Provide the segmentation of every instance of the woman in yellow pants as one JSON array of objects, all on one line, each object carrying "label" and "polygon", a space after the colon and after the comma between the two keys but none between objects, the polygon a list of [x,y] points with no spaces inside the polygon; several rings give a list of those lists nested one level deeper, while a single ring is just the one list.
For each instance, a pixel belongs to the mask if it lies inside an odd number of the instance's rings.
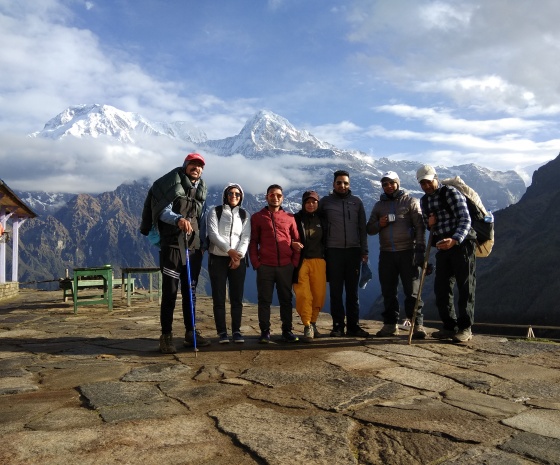
[{"label": "woman in yellow pants", "polygon": [[297,250],[301,250],[299,266],[294,270],[293,286],[296,297],[296,309],[304,326],[304,334],[303,341],[310,342],[319,335],[316,326],[318,316],[325,302],[326,290],[326,263],[324,257],[324,236],[326,232],[325,224],[317,214],[319,195],[314,191],[306,191],[302,197],[302,209],[295,216],[301,242],[295,242],[291,245]]}]

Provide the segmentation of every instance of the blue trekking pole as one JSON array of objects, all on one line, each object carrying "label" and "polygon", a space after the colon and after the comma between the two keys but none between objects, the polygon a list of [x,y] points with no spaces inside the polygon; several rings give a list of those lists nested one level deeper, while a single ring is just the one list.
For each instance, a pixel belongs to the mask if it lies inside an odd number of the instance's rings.
[{"label": "blue trekking pole", "polygon": [[193,343],[195,355],[195,359],[197,357],[198,347],[197,349],[196,334],[195,311],[193,299],[193,293],[191,277],[190,262],[189,256],[188,241],[188,235],[189,234],[185,233],[185,255],[186,257],[185,264],[187,276],[189,291],[191,293],[190,298],[191,319],[193,330]]}]

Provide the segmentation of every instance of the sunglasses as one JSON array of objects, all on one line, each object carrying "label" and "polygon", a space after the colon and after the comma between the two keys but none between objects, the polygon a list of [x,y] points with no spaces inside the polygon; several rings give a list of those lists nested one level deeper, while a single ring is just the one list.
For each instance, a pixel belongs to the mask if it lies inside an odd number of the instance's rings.
[{"label": "sunglasses", "polygon": [[397,182],[395,181],[387,181],[389,182],[384,182],[382,183],[382,187],[388,187],[388,186],[397,184]]},{"label": "sunglasses", "polygon": [[276,194],[272,193],[267,195],[270,197],[273,197],[280,198],[284,196],[281,194]]},{"label": "sunglasses", "polygon": [[230,197],[234,197],[234,196],[238,198],[241,197],[241,193],[237,192],[228,192],[227,196],[228,195]]},{"label": "sunglasses", "polygon": [[340,185],[349,186],[350,184],[349,182],[343,181],[336,181],[336,185]]}]

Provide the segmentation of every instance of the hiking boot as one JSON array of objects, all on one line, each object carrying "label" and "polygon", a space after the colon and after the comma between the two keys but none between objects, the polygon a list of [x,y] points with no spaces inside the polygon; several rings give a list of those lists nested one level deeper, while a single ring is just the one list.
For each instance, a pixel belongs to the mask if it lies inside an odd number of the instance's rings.
[{"label": "hiking boot", "polygon": [[335,326],[331,332],[330,333],[330,337],[343,337],[344,335],[344,328],[342,327]]},{"label": "hiking boot", "polygon": [[442,329],[434,332],[431,335],[431,337],[442,340],[445,339],[450,339],[454,337],[456,333],[455,331],[450,330],[446,329]]},{"label": "hiking boot", "polygon": [[258,341],[258,342],[262,344],[266,344],[270,343],[270,331],[266,330],[268,331],[261,331],[261,335]]},{"label": "hiking boot", "polygon": [[422,325],[415,325],[413,330],[412,339],[424,339],[427,337],[427,333]]},{"label": "hiking boot", "polygon": [[397,324],[384,324],[383,326],[376,334],[377,337],[383,337],[398,336],[399,334],[399,330]]},{"label": "hiking boot", "polygon": [[163,334],[160,336],[159,345],[159,349],[162,354],[173,354],[177,352],[177,351],[173,343],[173,337],[172,333],[167,333],[169,334]]},{"label": "hiking boot", "polygon": [[194,337],[196,335],[196,347],[204,347],[210,345],[210,340],[209,340],[205,338],[200,334],[199,330],[196,330],[196,334],[194,335],[193,331],[187,330],[185,335],[184,346],[187,347],[194,347]]},{"label": "hiking boot", "polygon": [[[225,331],[224,333],[219,334],[219,343],[221,344],[225,344],[230,342],[228,335]],[[198,343],[198,340],[197,341]]]},{"label": "hiking boot", "polygon": [[304,334],[302,340],[305,342],[310,342],[312,341],[314,337],[314,333],[313,328],[311,325],[308,325],[304,327]]},{"label": "hiking boot", "polygon": [[313,330],[314,336],[314,338],[320,337],[321,335],[321,333],[317,330],[316,323],[313,323],[312,321],[311,325]]},{"label": "hiking boot", "polygon": [[346,335],[352,337],[365,338],[369,338],[370,334],[358,326],[356,329],[352,330],[347,330]]},{"label": "hiking boot", "polygon": [[236,343],[243,343],[245,342],[243,337],[241,333],[239,332],[234,332],[233,335],[233,342]]},{"label": "hiking boot", "polygon": [[282,341],[292,343],[299,342],[299,338],[290,331],[283,331],[282,334]]},{"label": "hiking boot", "polygon": [[458,331],[452,338],[453,342],[460,342],[458,343],[466,342],[472,339],[472,332],[470,327],[466,328]]}]

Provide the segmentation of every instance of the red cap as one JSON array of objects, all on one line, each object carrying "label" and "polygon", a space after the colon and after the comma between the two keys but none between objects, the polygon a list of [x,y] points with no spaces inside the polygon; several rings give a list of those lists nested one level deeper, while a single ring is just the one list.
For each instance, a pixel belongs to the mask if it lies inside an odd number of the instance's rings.
[{"label": "red cap", "polygon": [[196,153],[192,153],[188,154],[184,161],[184,162],[183,166],[186,167],[189,163],[193,161],[197,161],[201,162],[203,167],[205,165],[205,161],[203,157],[200,154]]}]

